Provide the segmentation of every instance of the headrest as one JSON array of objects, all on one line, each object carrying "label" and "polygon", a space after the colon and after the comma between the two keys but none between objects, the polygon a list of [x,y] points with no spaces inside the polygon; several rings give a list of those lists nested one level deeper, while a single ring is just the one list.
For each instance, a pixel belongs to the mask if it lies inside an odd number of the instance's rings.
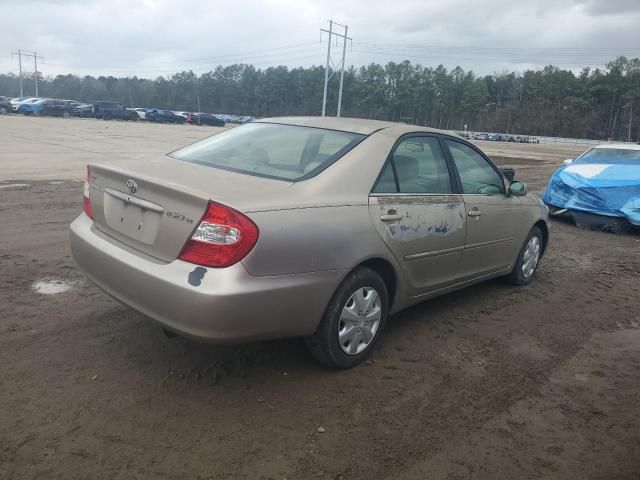
[{"label": "headrest", "polygon": [[419,172],[417,159],[413,157],[408,156],[404,155],[394,154],[393,159],[396,169],[397,174],[400,180],[413,180],[417,179]]}]

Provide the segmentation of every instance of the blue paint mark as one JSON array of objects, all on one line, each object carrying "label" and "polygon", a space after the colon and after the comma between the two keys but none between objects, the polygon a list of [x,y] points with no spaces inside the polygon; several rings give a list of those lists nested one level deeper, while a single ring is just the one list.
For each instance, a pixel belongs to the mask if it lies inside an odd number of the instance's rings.
[{"label": "blue paint mark", "polygon": [[189,273],[188,279],[188,283],[193,286],[200,286],[204,277],[207,272],[207,269],[203,267],[196,267],[193,271]]}]

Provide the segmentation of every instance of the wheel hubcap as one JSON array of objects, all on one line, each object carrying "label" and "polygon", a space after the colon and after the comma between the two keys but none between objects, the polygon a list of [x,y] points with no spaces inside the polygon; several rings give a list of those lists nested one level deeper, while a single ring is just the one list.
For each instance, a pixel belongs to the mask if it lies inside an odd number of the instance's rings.
[{"label": "wheel hubcap", "polygon": [[377,332],[380,323],[382,312],[379,294],[373,287],[363,287],[354,292],[344,306],[338,324],[338,339],[341,349],[346,353],[350,355],[355,355],[360,353],[367,348],[374,338]]},{"label": "wheel hubcap", "polygon": [[522,268],[522,273],[525,278],[529,278],[534,272],[536,268],[539,261],[540,253],[540,239],[536,236],[534,236],[529,239],[523,255]]}]

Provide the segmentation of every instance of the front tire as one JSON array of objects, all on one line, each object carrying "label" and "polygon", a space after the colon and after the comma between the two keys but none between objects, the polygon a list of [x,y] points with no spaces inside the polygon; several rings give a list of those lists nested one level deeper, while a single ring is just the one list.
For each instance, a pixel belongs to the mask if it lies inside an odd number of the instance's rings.
[{"label": "front tire", "polygon": [[522,247],[512,271],[504,278],[508,283],[519,286],[529,284],[535,275],[542,255],[543,239],[542,233],[539,227],[534,226],[529,233]]},{"label": "front tire", "polygon": [[362,362],[371,352],[381,337],[385,327],[388,313],[388,295],[386,286],[379,274],[368,268],[359,268],[348,275],[339,286],[328,305],[316,332],[305,339],[306,346],[312,355],[323,364],[332,368],[343,369],[351,368]]}]

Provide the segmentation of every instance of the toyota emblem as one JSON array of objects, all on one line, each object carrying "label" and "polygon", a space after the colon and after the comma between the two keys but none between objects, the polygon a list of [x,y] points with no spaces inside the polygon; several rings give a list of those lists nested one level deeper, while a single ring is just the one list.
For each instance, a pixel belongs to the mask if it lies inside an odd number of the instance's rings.
[{"label": "toyota emblem", "polygon": [[138,187],[136,182],[134,180],[130,179],[128,180],[127,180],[126,184],[128,192],[132,194],[136,193]]}]

